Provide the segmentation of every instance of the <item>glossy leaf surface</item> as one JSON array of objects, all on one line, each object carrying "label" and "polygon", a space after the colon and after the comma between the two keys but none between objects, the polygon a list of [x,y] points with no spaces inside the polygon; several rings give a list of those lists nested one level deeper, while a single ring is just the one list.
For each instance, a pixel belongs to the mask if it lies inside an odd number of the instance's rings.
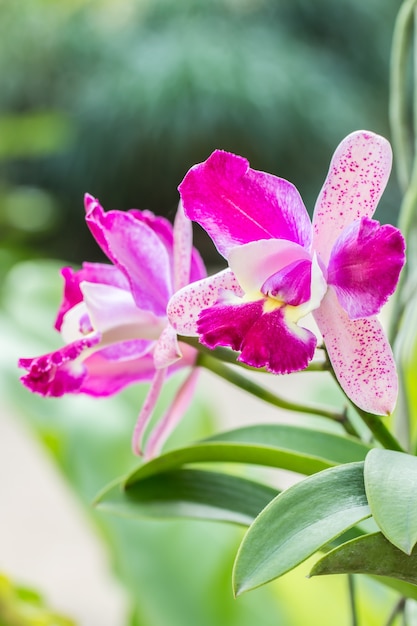
[{"label": "glossy leaf surface", "polygon": [[370,448],[353,439],[311,429],[287,425],[258,425],[226,432],[187,447],[168,452],[140,466],[130,474],[126,480],[128,486],[149,476],[170,470],[188,463],[213,462],[231,462],[253,464],[282,468],[309,475],[341,463],[363,460]]},{"label": "glossy leaf surface", "polygon": [[235,562],[234,575],[234,589],[236,594],[258,587],[288,572],[343,532],[370,515],[363,480],[363,463],[352,463],[329,469],[308,478],[291,487],[277,497],[263,510],[245,535]]},{"label": "glossy leaf surface", "polygon": [[417,458],[408,454],[388,450],[372,449],[365,460],[364,473],[365,485],[368,501],[374,518],[380,529],[387,539],[405,553],[410,554],[417,541],[417,500],[416,495],[417,473]]},{"label": "glossy leaf surface", "polygon": [[[405,596],[417,599],[417,549],[413,550],[410,556],[406,555],[391,543],[380,533],[373,533],[350,541],[333,550],[319,560],[312,569],[310,575],[315,576],[331,574],[346,574],[361,573],[382,577],[381,581],[396,589]],[[386,577],[398,579],[392,582]]]},{"label": "glossy leaf surface", "polygon": [[276,489],[237,476],[209,471],[193,470],[175,470],[169,472],[148,477],[124,490],[120,483],[112,485],[96,498],[96,506],[101,510],[133,518],[190,518],[229,522],[244,525],[250,525],[256,516],[277,494]]}]

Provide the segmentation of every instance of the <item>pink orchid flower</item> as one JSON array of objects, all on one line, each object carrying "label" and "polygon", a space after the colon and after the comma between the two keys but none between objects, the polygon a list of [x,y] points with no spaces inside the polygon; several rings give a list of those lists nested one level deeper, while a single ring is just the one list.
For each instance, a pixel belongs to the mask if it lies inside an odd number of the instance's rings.
[{"label": "pink orchid flower", "polygon": [[370,132],[358,131],[345,138],[334,154],[326,180],[317,200],[312,223],[297,189],[286,180],[252,169],[244,158],[222,151],[215,151],[206,161],[191,168],[179,188],[186,216],[200,224],[210,235],[220,253],[227,259],[229,267],[221,272],[184,288],[173,296],[168,306],[168,318],[179,334],[199,336],[200,342],[209,347],[226,346],[240,352],[238,360],[257,368],[263,367],[276,374],[293,372],[304,369],[313,357],[317,341],[316,336],[302,324],[303,318],[312,311],[324,341],[337,378],[349,398],[361,409],[379,414],[390,414],[394,408],[397,394],[397,377],[392,352],[376,315],[395,289],[405,258],[405,243],[399,230],[371,219],[389,177],[392,158],[390,145],[385,139]]},{"label": "pink orchid flower", "polygon": [[[197,352],[186,344],[179,345],[175,331],[168,323],[166,311],[167,304],[173,293],[191,281],[200,279],[206,275],[203,263],[198,253],[192,246],[192,227],[180,204],[173,228],[168,220],[146,211],[104,211],[98,201],[89,195],[85,195],[86,221],[97,242],[113,264],[85,263],[78,272],[66,267],[61,271],[65,282],[63,299],[59,309],[55,324],[66,345],[57,351],[32,359],[21,359],[18,364],[29,372],[22,379],[23,384],[31,390],[45,396],[61,396],[66,393],[83,393],[97,397],[108,396],[116,393],[131,383],[151,381],[150,390],[138,418],[133,437],[133,450],[141,454],[141,442],[166,376],[182,367],[193,366]],[[191,372],[186,379],[168,411],[148,438],[146,454],[155,454],[188,405],[196,381],[196,369],[192,367]]]}]

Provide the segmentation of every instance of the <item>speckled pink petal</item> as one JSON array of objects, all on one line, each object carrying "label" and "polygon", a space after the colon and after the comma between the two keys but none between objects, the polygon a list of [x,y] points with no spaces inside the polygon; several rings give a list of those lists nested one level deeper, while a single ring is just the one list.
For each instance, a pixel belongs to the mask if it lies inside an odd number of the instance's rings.
[{"label": "speckled pink petal", "polygon": [[337,240],[331,254],[328,269],[328,284],[332,284],[336,292],[339,302],[348,314],[351,319],[376,315],[394,291],[398,281],[400,272],[405,262],[405,243],[401,233],[397,228],[388,224],[381,226],[378,221],[365,218],[356,221],[344,230]]},{"label": "speckled pink petal", "polygon": [[294,372],[304,369],[313,357],[316,345],[316,338],[311,332],[288,321],[285,316],[285,306],[264,314],[264,299],[253,302],[236,305],[216,305],[203,311],[200,316],[198,327],[201,342],[211,348],[219,346],[225,346],[241,352],[237,360],[257,368],[265,368],[272,373],[279,374]]},{"label": "speckled pink petal", "polygon": [[59,397],[65,394],[78,392],[87,373],[86,368],[78,357],[100,342],[100,335],[96,334],[79,340],[56,351],[36,358],[21,358],[18,363],[19,367],[26,369],[28,373],[21,378],[22,383],[31,391],[46,396]]},{"label": "speckled pink petal", "polygon": [[360,408],[371,413],[382,415],[390,414],[394,409],[397,396],[398,384],[395,364],[392,352],[378,319],[374,317],[354,320],[350,320],[338,301],[335,293],[331,286],[319,308],[313,313],[321,332],[333,367],[336,375],[347,396]]},{"label": "speckled pink petal", "polygon": [[181,201],[180,201],[177,211],[174,223],[174,267],[173,271],[174,279],[173,291],[177,291],[186,285],[190,282],[191,252],[192,254],[192,222],[185,216]]},{"label": "speckled pink petal", "polygon": [[198,336],[197,322],[200,312],[204,309],[211,306],[221,298],[225,297],[228,292],[231,295],[242,296],[243,292],[232,271],[228,268],[219,273],[186,286],[182,289],[174,294],[168,304],[167,311],[169,322],[178,334],[186,336]]},{"label": "speckled pink petal", "polygon": [[203,163],[196,165],[188,172],[179,188],[186,215],[191,219],[197,221],[209,234],[221,254],[226,257],[230,248],[256,240],[273,238],[291,240],[308,249],[311,239],[311,225],[309,217],[299,193],[293,185],[287,181],[269,174],[251,169],[246,159],[227,152],[217,150]]},{"label": "speckled pink petal", "polygon": [[151,311],[160,316],[165,315],[166,304],[172,292],[170,258],[166,248],[161,240],[151,227],[136,218],[133,213],[118,211],[109,211],[105,213],[97,200],[87,195],[85,199],[87,223],[96,240],[109,258],[125,275],[129,281],[131,291],[136,303],[139,308]]},{"label": "speckled pink petal", "polygon": [[156,370],[151,385],[144,403],[139,414],[133,433],[132,440],[132,449],[135,455],[142,455],[143,451],[143,438],[147,427],[152,417],[153,412],[161,392],[168,371],[164,368]]},{"label": "speckled pink petal", "polygon": [[144,457],[148,460],[154,457],[160,453],[163,445],[170,434],[181,420],[191,402],[195,389],[199,372],[198,368],[193,368],[177,392],[174,399],[165,415],[158,421],[148,438],[144,451]]},{"label": "speckled pink petal", "polygon": [[344,228],[360,217],[372,217],[389,177],[392,160],[392,154],[389,142],[380,136],[368,131],[357,131],[347,136],[337,148],[331,162],[329,171],[316,203],[313,219],[313,246],[326,266],[333,244]]},{"label": "speckled pink petal", "polygon": [[281,239],[258,240],[231,249],[228,256],[228,260],[230,268],[235,275],[240,285],[246,294],[250,294],[256,292],[259,294],[261,287],[267,279],[278,271],[296,261],[303,260],[311,260],[309,253],[301,246],[293,242]]},{"label": "speckled pink petal", "polygon": [[182,353],[179,347],[176,331],[170,326],[166,326],[159,337],[154,350],[154,364],[157,369],[170,366],[182,357]]}]

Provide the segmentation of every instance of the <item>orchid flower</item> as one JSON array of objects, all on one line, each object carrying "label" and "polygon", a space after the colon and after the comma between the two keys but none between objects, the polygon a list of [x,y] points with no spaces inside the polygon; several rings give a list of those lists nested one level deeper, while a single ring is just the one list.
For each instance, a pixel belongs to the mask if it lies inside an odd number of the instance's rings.
[{"label": "orchid flower", "polygon": [[244,158],[222,151],[215,151],[206,161],[191,168],[179,188],[186,215],[204,228],[228,263],[228,269],[185,287],[174,295],[168,306],[168,319],[179,334],[199,337],[200,342],[210,348],[225,346],[240,352],[238,360],[256,368],[265,368],[276,375],[304,369],[313,357],[317,342],[316,335],[303,325],[305,316],[312,312],[323,339],[334,371],[347,396],[361,409],[378,414],[390,414],[394,408],[397,394],[397,377],[392,351],[376,316],[395,289],[405,258],[405,244],[400,231],[392,225],[381,225],[372,218],[389,176],[392,158],[390,145],[385,139],[370,132],[358,131],[344,138],[334,154],[326,180],[316,203],[312,223],[297,189],[288,181],[251,168]]},{"label": "orchid flower", "polygon": [[[176,333],[167,321],[166,306],[173,292],[193,280],[201,279],[206,273],[198,252],[192,246],[192,226],[179,205],[173,229],[168,220],[146,211],[110,211],[106,213],[94,197],[85,195],[86,221],[97,242],[113,264],[85,263],[78,272],[67,267],[62,270],[64,281],[64,293],[55,324],[66,345],[57,351],[32,359],[21,359],[18,364],[29,372],[22,379],[23,384],[31,390],[45,396],[61,396],[67,393],[83,393],[97,397],[108,396],[118,392],[131,383],[151,381],[150,390],[138,418],[133,437],[133,450],[140,454],[142,440],[166,376],[182,367],[193,366],[197,352],[186,344],[179,344]],[[157,451],[186,408],[191,397],[197,373],[193,367],[170,408],[148,439],[146,452],[149,456]]]}]

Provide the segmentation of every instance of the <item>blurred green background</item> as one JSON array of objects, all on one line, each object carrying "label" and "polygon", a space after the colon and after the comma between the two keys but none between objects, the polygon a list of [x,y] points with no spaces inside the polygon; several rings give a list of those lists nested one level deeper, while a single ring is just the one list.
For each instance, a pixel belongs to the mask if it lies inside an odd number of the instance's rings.
[{"label": "blurred green background", "polygon": [[[347,133],[364,127],[389,136],[387,107],[389,51],[395,14],[400,3],[392,0],[214,0],[26,0],[22,2],[0,2],[1,43],[0,66],[2,85],[0,92],[0,216],[3,256],[6,249],[12,254],[50,256],[77,263],[100,255],[83,221],[83,193],[90,192],[108,209],[146,208],[172,217],[178,198],[176,188],[190,166],[205,159],[216,147],[247,156],[254,168],[272,172],[295,183],[311,212],[335,146]],[[399,195],[393,183],[380,208],[381,221],[395,221]],[[198,231],[197,239],[209,261],[215,261],[212,244]]]},{"label": "blurred green background", "polygon": [[[100,252],[84,223],[83,193],[96,195],[106,209],[149,209],[172,218],[178,201],[177,186],[190,166],[205,159],[217,147],[247,156],[252,166],[289,179],[298,187],[310,212],[325,176],[332,153],[341,139],[351,131],[365,127],[389,137],[387,104],[389,55],[394,19],[400,3],[392,0],[193,0],[0,0],[1,41],[0,46],[0,270],[2,305],[0,309],[0,386],[3,412],[21,415],[37,435],[91,517],[91,500],[101,487],[131,467],[130,433],[144,390],[132,389],[106,402],[77,398],[46,400],[32,396],[18,383],[17,358],[51,351],[61,340],[52,336],[52,322],[60,291],[59,264],[101,259]],[[138,524],[101,515],[92,518],[111,555],[115,571],[128,592],[129,615],[121,626],[280,626],[349,624],[345,582],[310,583],[299,573],[235,602],[231,596],[230,570],[242,530],[200,523]],[[206,435],[219,427],[211,410],[197,399],[189,418],[176,435],[175,443]],[[382,623],[380,589],[366,586],[362,609],[367,625]],[[393,176],[377,214],[382,221],[395,222],[400,196]],[[196,240],[209,264],[219,261],[209,240],[197,228]]]}]

